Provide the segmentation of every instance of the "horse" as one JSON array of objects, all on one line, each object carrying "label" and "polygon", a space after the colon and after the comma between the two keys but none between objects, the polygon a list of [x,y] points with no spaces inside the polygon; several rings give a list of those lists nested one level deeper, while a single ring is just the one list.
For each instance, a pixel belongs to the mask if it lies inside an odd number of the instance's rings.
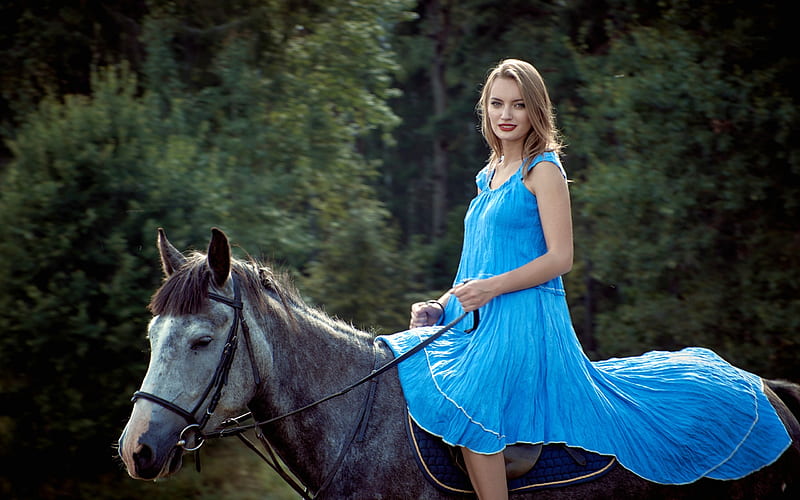
[{"label": "horse", "polygon": [[[306,304],[286,277],[254,259],[233,259],[227,235],[213,227],[207,252],[184,255],[169,242],[163,229],[159,229],[157,243],[165,279],[148,306],[154,315],[149,325],[150,362],[140,390],[135,393],[132,413],[118,441],[119,456],[133,479],[153,480],[177,473],[186,452],[197,450],[207,438],[226,436],[226,429],[241,437],[240,416],[249,411],[256,423],[252,426],[265,448],[261,452],[248,440],[249,446],[267,460],[271,456],[284,476],[304,498],[369,499],[436,499],[453,497],[423,477],[408,440],[406,428],[407,408],[396,371],[392,368],[364,383],[356,382],[395,359],[386,346],[371,335]],[[764,389],[794,442],[776,462],[739,480],[723,481],[704,478],[687,485],[665,485],[649,482],[619,466],[592,482],[519,494],[516,498],[557,499],[651,498],[656,499],[742,499],[797,498],[800,463],[800,386],[791,382],[766,380]]]}]

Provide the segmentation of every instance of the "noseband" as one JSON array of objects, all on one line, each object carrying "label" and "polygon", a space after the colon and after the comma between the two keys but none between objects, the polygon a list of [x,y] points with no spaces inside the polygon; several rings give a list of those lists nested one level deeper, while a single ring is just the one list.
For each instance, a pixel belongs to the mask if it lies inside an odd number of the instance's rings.
[{"label": "noseband", "polygon": [[[181,431],[177,445],[187,451],[196,451],[205,443],[205,437],[202,431],[218,405],[224,387],[228,381],[228,377],[238,345],[238,333],[240,324],[242,330],[249,355],[256,386],[260,385],[261,381],[250,341],[249,329],[243,315],[243,308],[238,281],[231,275],[234,293],[233,299],[214,293],[209,291],[209,299],[228,305],[234,309],[234,317],[220,359],[213,376],[207,387],[193,409],[189,411],[174,403],[149,392],[137,391],[133,394],[132,403],[139,399],[147,399],[183,417],[189,425]],[[187,447],[187,438],[186,434],[193,430],[196,434],[195,447]],[[209,401],[201,415],[197,416],[207,400]]]}]

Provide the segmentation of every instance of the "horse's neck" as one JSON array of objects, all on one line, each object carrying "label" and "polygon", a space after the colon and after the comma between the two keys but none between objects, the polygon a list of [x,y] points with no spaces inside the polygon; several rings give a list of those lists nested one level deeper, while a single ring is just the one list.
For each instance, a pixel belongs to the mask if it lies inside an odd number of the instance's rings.
[{"label": "horse's neck", "polygon": [[316,399],[337,391],[366,375],[373,367],[374,355],[371,336],[339,321],[335,320],[316,310],[305,306],[295,306],[293,312],[297,327],[285,330],[281,347],[273,346],[273,354],[276,376],[282,378],[281,383],[293,389],[292,393],[298,402],[308,403],[309,398]]},{"label": "horse's neck", "polygon": [[[297,328],[281,331],[280,339],[270,333],[273,364],[258,398],[250,404],[255,417],[260,420],[276,417],[338,392],[367,375],[374,368],[374,354],[371,337],[317,311],[299,305],[292,311],[297,321]],[[265,430],[266,435],[293,471],[307,481],[317,484],[336,460],[341,449],[356,424],[366,393],[366,385],[281,421]]]}]

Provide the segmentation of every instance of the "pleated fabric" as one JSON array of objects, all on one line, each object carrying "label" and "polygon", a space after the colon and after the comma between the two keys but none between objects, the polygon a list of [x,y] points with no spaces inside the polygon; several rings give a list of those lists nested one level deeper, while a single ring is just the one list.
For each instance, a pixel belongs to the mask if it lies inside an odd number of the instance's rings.
[{"label": "pleated fabric", "polygon": [[[621,465],[647,480],[665,484],[686,484],[701,478],[738,479],[775,461],[792,441],[764,393],[761,378],[732,366],[710,350],[692,347],[676,352],[651,351],[640,356],[592,362],[585,355],[572,326],[561,277],[536,287],[498,296],[482,308],[480,325],[473,333],[464,333],[473,325],[469,314],[461,323],[399,366],[398,372],[410,413],[419,426],[450,444],[484,454],[496,453],[513,443],[561,443],[616,457]],[[545,153],[524,164],[514,176],[493,191],[489,186],[491,172],[484,168],[475,179],[481,192],[472,200],[465,218],[464,248],[454,283],[496,275],[516,268],[545,253],[546,247],[535,196],[524,186],[522,172],[546,160],[562,167],[556,153]],[[379,337],[398,356],[413,348],[441,327],[430,326]],[[440,324],[464,312],[456,298],[450,298]]]}]

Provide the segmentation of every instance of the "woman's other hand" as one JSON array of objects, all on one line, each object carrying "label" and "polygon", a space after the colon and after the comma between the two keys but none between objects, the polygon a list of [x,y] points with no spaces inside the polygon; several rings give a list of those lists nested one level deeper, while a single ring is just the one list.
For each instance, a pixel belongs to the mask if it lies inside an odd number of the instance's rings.
[{"label": "woman's other hand", "polygon": [[439,319],[442,315],[444,311],[444,307],[440,302],[433,300],[422,302],[418,302],[411,305],[411,313],[410,328],[414,328],[426,326],[430,326],[436,324]]}]

